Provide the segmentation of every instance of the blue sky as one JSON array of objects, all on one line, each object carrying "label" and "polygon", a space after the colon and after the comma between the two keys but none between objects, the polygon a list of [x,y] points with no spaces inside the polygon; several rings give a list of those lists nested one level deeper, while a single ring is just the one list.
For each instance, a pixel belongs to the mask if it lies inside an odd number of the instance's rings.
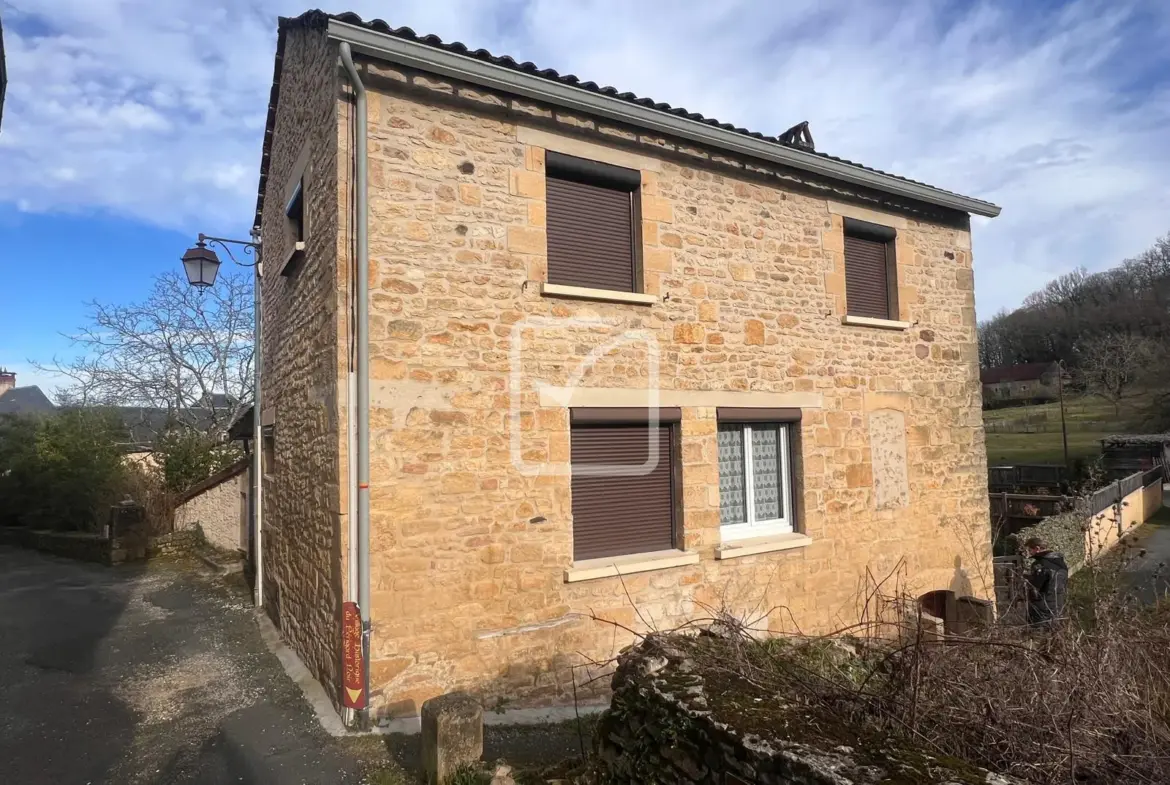
[{"label": "blue sky", "polygon": [[[773,134],[808,119],[820,150],[1001,204],[1002,217],[973,224],[979,316],[1015,305],[1050,278],[1079,265],[1099,270],[1142,250],[1170,228],[1170,5],[1159,0],[1040,2],[800,0],[639,0],[404,0],[393,2],[356,1],[325,10],[348,10],[514,56]],[[69,350],[65,334],[84,322],[86,300],[130,301],[142,298],[153,274],[172,267],[197,232],[245,237],[251,222],[278,15],[296,15],[309,6],[283,0],[1,0],[10,81],[0,140],[0,292],[0,364],[18,370],[21,383],[53,384],[27,365]]]}]

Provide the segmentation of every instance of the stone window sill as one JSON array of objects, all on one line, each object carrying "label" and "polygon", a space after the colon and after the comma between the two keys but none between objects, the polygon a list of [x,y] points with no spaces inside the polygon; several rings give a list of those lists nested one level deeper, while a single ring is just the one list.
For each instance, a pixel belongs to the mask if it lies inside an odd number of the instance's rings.
[{"label": "stone window sill", "polygon": [[730,541],[722,544],[716,548],[715,558],[721,560],[805,547],[812,543],[812,539],[805,534],[792,532],[768,536]]},{"label": "stone window sill", "polygon": [[874,328],[896,330],[906,330],[910,328],[911,323],[907,321],[891,320],[849,315],[844,315],[841,322],[846,325],[872,327]]},{"label": "stone window sill", "polygon": [[664,569],[695,564],[699,562],[699,554],[695,552],[687,552],[679,550],[667,550],[656,552],[578,561],[565,571],[565,582],[570,583]]},{"label": "stone window sill", "polygon": [[650,305],[657,304],[660,300],[659,296],[650,294],[561,285],[541,283],[541,296],[552,297],[557,297],[629,304]]},{"label": "stone window sill", "polygon": [[279,275],[286,276],[290,274],[304,254],[306,244],[302,241],[296,241],[290,250],[281,266]]}]

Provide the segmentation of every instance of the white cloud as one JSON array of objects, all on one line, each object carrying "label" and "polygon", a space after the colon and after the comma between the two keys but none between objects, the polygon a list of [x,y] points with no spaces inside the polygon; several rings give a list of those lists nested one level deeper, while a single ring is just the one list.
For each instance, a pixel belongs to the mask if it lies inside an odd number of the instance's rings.
[{"label": "white cloud", "polygon": [[[772,134],[806,118],[822,151],[1002,204],[1004,216],[975,226],[979,313],[1014,305],[1051,276],[1081,264],[1097,270],[1141,250],[1170,228],[1170,61],[1160,42],[1170,37],[1170,14],[1158,0],[1107,3],[1078,0],[1056,9],[1012,2],[963,4],[791,0],[706,3],[695,0],[515,0],[505,3],[356,0],[348,6],[363,15],[504,53]],[[30,210],[104,210],[187,231],[250,224],[275,40],[275,16],[304,10],[287,0],[242,6],[222,0],[201,4],[159,0],[0,0],[6,22],[10,84],[0,148],[0,198]]]}]

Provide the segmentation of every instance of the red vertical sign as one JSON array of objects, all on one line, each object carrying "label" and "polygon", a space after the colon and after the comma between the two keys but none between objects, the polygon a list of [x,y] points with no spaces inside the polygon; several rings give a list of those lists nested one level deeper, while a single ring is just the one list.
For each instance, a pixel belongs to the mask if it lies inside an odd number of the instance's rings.
[{"label": "red vertical sign", "polygon": [[365,676],[363,667],[362,636],[362,626],[358,604],[346,601],[343,605],[343,704],[346,708],[357,709],[365,709],[367,704],[367,697],[365,693]]}]

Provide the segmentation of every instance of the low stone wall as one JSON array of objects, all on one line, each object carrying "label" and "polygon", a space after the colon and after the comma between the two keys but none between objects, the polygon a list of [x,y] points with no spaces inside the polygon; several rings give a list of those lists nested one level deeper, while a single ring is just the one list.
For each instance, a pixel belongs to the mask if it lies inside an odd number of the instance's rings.
[{"label": "low stone wall", "polygon": [[[795,741],[781,736],[795,729],[777,727],[770,737],[738,731],[734,717],[715,716],[704,679],[694,662],[668,638],[653,637],[622,654],[614,677],[612,703],[599,722],[597,734],[598,758],[605,781],[619,785],[647,785],[651,783],[759,783],[763,785],[846,785],[890,782],[1009,785],[1015,782],[958,761],[943,761],[912,750],[900,751],[883,742],[878,749],[865,749],[854,739],[831,739]],[[780,702],[783,696],[767,696],[770,703]],[[802,729],[806,736],[818,733]]]},{"label": "low stone wall", "polygon": [[179,500],[174,511],[174,527],[176,531],[200,529],[206,541],[219,548],[229,551],[247,550],[248,544],[246,507],[245,502],[248,491],[248,459],[244,458],[189,490]]},{"label": "low stone wall", "polygon": [[107,564],[111,563],[111,542],[100,535],[81,532],[58,532],[46,530],[35,530],[19,527],[2,527],[0,531],[0,544],[17,546],[49,553],[73,559]]},{"label": "low stone wall", "polygon": [[182,555],[192,551],[201,543],[201,537],[199,531],[181,531],[156,537],[138,538],[131,536],[109,540],[99,534],[80,532],[59,532],[44,530],[33,530],[16,527],[0,527],[0,544],[27,548],[67,558],[110,565],[148,559],[153,557]]}]

